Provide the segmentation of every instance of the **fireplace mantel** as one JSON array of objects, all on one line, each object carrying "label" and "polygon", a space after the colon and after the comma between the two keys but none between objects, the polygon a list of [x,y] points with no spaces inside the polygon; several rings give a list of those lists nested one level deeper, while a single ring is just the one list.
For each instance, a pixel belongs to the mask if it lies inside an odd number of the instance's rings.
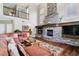
[{"label": "fireplace mantel", "polygon": [[60,23],[59,26],[64,26],[75,25],[79,25],[79,21],[76,21],[72,22],[68,22]]},{"label": "fireplace mantel", "polygon": [[71,25],[79,25],[79,21],[73,21],[75,22],[70,22],[58,23],[52,24],[48,23],[50,24],[40,25],[36,26],[36,28],[42,27],[40,28],[47,27],[59,27]]},{"label": "fireplace mantel", "polygon": [[45,24],[46,25],[42,25],[36,26],[36,28],[40,28],[49,27],[57,27],[57,25],[59,26],[61,24]]}]

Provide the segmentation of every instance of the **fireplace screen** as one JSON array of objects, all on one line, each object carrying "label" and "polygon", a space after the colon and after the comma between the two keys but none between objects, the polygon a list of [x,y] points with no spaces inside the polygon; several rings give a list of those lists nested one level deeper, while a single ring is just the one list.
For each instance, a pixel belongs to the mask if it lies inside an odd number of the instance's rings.
[{"label": "fireplace screen", "polygon": [[53,30],[47,30],[47,36],[53,36]]}]

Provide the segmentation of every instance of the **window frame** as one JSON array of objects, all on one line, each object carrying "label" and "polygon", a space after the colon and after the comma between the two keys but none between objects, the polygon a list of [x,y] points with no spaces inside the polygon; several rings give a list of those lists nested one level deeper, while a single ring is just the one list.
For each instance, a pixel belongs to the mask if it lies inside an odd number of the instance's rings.
[{"label": "window frame", "polygon": [[[24,11],[20,10],[22,11],[16,10],[16,6],[15,9],[13,8],[8,7],[4,6],[3,7],[3,14],[9,16],[18,17],[19,18],[28,19],[29,21],[29,11],[28,13],[26,12],[22,12]],[[13,15],[5,14],[5,12],[6,12],[4,8],[11,9],[15,11],[14,16]],[[22,13],[23,14],[27,15],[25,16],[27,17],[23,17]],[[19,17],[19,12],[21,15]],[[26,10],[27,12],[27,7]]]}]

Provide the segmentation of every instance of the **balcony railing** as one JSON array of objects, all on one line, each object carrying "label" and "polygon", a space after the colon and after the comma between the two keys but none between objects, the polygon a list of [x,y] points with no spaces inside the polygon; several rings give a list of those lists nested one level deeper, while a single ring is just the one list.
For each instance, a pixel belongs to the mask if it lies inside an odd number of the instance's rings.
[{"label": "balcony railing", "polygon": [[3,13],[4,15],[16,17],[25,19],[29,19],[29,13],[28,13],[21,11],[15,9],[17,8],[13,9],[15,8],[11,8],[4,6],[3,7]]}]

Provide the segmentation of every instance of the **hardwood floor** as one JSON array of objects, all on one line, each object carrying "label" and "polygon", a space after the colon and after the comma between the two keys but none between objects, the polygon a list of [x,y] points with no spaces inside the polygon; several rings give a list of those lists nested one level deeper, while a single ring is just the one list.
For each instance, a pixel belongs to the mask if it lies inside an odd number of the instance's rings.
[{"label": "hardwood floor", "polygon": [[43,42],[45,42],[54,46],[58,47],[63,48],[63,51],[59,54],[62,56],[78,56],[79,54],[79,47],[73,46],[66,44],[56,42],[50,41],[43,39],[36,39],[39,40]]}]

